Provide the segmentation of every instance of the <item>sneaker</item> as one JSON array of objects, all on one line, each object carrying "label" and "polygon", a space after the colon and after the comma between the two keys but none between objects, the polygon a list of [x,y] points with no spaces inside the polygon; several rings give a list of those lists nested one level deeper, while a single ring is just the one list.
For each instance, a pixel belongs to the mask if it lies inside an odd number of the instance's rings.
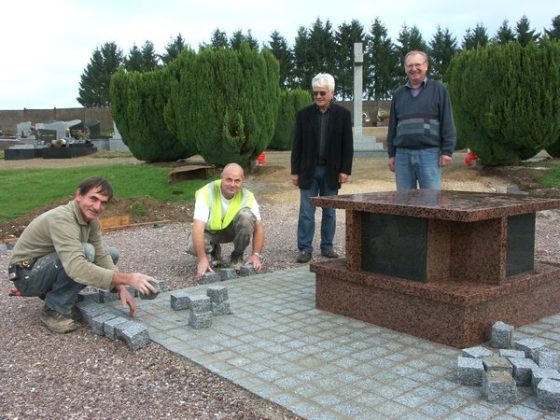
[{"label": "sneaker", "polygon": [[332,249],[328,249],[330,250],[323,250],[321,251],[321,255],[328,258],[337,258],[340,256]]},{"label": "sneaker", "polygon": [[243,254],[240,254],[234,251],[233,251],[230,258],[230,266],[238,271],[243,263]]},{"label": "sneaker", "polygon": [[310,261],[312,257],[311,253],[310,253],[306,251],[302,251],[298,252],[296,260],[299,263],[306,263]]},{"label": "sneaker", "polygon": [[71,315],[67,315],[59,313],[46,305],[44,305],[40,315],[40,319],[43,324],[52,332],[63,334],[73,331],[80,327],[79,323],[73,319]]}]

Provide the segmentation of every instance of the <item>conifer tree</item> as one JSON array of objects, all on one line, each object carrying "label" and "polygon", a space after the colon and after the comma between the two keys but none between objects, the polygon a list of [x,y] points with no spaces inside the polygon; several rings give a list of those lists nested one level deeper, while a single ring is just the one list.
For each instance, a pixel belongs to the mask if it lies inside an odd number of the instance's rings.
[{"label": "conifer tree", "polygon": [[279,90],[279,77],[278,62],[268,50],[258,53],[246,43],[242,43],[240,50],[226,48],[217,49],[205,48],[198,53],[184,52],[170,65],[170,70],[176,77],[172,78],[170,99],[165,111],[165,119],[171,131],[187,146],[194,144],[197,150],[209,164],[222,165],[235,161],[245,167],[268,146],[273,136],[277,113]]},{"label": "conifer tree", "polygon": [[492,44],[484,48],[464,51],[454,57],[448,70],[448,87],[452,98],[459,139],[477,154],[485,165],[508,165],[530,157],[560,139],[560,78],[560,43],[545,41],[541,45],[532,42],[525,47],[516,42],[505,44]]},{"label": "conifer tree", "polygon": [[292,145],[295,125],[295,115],[298,110],[312,103],[312,99],[308,90],[296,89],[294,90],[285,90],[281,91],[279,100],[278,115],[276,126],[275,133],[269,147],[278,150],[290,150]]},{"label": "conifer tree", "polygon": [[85,107],[99,107],[108,106],[110,102],[110,83],[111,77],[123,63],[123,55],[121,51],[114,42],[107,42],[100,47],[102,48],[96,48],[89,63],[81,76],[79,91],[79,95],[77,101]]},{"label": "conifer tree", "polygon": [[197,153],[194,147],[187,147],[179,141],[168,129],[164,120],[163,114],[170,92],[169,74],[163,70],[158,70],[150,72],[126,72],[122,69],[113,76],[111,86],[111,109],[113,117],[124,142],[137,159],[151,162],[160,161],[174,161],[181,158],[187,158]]}]

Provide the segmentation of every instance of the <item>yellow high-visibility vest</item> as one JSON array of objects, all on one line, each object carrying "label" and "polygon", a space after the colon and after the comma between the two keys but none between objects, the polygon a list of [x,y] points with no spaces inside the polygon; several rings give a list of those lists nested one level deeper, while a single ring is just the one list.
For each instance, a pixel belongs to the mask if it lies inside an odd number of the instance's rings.
[{"label": "yellow high-visibility vest", "polygon": [[222,207],[221,180],[219,179],[208,184],[196,191],[195,195],[196,199],[201,193],[208,207],[210,212],[207,228],[211,231],[219,231],[227,228],[234,218],[242,208],[247,207],[251,208],[254,203],[254,195],[249,191],[243,188],[234,195],[224,215],[222,215]]}]

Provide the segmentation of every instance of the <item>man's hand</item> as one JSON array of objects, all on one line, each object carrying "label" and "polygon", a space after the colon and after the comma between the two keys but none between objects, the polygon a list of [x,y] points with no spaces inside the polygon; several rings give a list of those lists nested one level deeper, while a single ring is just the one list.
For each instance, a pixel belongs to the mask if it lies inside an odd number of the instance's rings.
[{"label": "man's hand", "polygon": [[441,167],[449,165],[452,161],[452,156],[445,155],[441,155],[440,158],[440,165]]},{"label": "man's hand", "polygon": [[124,307],[128,306],[129,308],[129,313],[130,317],[134,318],[137,310],[137,305],[135,300],[133,296],[131,295],[126,286],[119,286],[118,285],[117,290],[119,294],[121,302],[123,306]]},{"label": "man's hand", "polygon": [[263,260],[262,257],[256,254],[252,254],[250,258],[246,261],[246,264],[250,264],[254,267],[255,271],[259,272],[262,268],[263,264]]},{"label": "man's hand", "polygon": [[339,183],[342,184],[343,184],[349,181],[351,176],[345,173],[339,173]]},{"label": "man's hand", "polygon": [[393,157],[389,157],[388,163],[388,167],[391,172],[395,172],[395,158]]},{"label": "man's hand", "polygon": [[205,254],[203,254],[203,257],[199,258],[197,266],[197,272],[196,276],[198,280],[199,279],[203,277],[206,272],[213,272],[209,261]]},{"label": "man's hand", "polygon": [[157,289],[152,285],[159,283],[159,281],[150,276],[140,273],[134,273],[114,272],[112,284],[117,288],[120,286],[130,286],[135,289],[139,291],[141,294],[146,295],[150,293],[157,293]]},{"label": "man's hand", "polygon": [[295,186],[298,186],[299,184],[299,175],[297,174],[292,174],[291,177],[292,184]]}]

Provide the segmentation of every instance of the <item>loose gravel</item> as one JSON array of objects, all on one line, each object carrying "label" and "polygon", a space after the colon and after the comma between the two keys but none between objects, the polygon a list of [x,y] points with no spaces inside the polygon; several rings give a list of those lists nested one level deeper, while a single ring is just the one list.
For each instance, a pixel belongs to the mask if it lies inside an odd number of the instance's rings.
[{"label": "loose gravel", "polygon": [[[67,335],[57,335],[49,332],[38,322],[42,303],[38,298],[8,298],[9,281],[0,281],[0,419],[59,419],[167,419],[294,419],[299,418],[287,410],[261,398],[152,342],[145,348],[132,353],[121,340],[114,342],[95,335],[86,327]],[[184,251],[188,225],[175,223],[107,232],[105,241],[121,250],[120,270],[147,273],[165,281],[170,289],[184,288],[197,284],[195,277],[196,260]],[[297,210],[297,199],[283,204],[261,204],[266,228],[265,265],[264,271],[268,272],[295,267]],[[560,241],[560,213],[556,209],[539,213],[537,220],[536,256],[540,259],[560,263],[558,248]],[[344,214],[339,211],[335,249],[340,253],[344,252]],[[0,252],[0,273],[6,273],[10,252]],[[223,250],[226,260],[232,250],[226,246]],[[317,237],[314,244],[318,250]]]}]

